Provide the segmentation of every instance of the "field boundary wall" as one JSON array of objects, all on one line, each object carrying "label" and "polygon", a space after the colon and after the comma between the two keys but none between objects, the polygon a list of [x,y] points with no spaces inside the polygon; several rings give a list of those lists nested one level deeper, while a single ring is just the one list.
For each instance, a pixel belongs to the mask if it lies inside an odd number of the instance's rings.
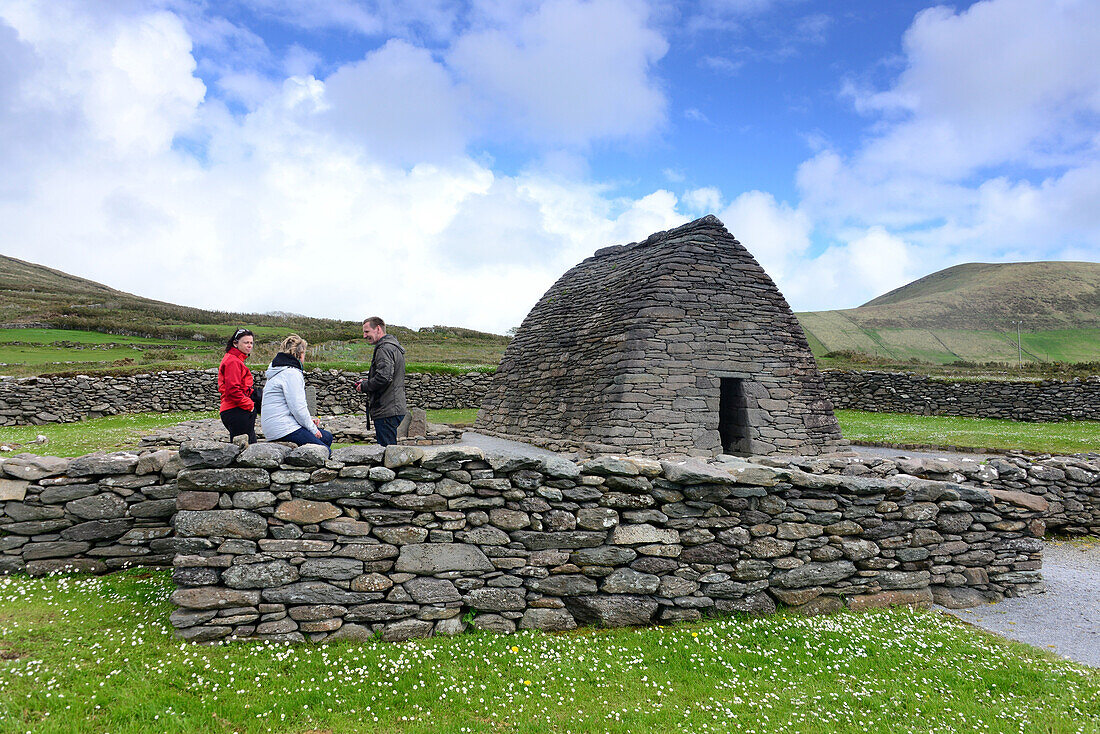
[{"label": "field boundary wall", "polygon": [[[908,373],[823,370],[824,388],[834,408],[898,413],[1011,419],[1025,421],[1100,420],[1100,378],[1032,381],[946,381]],[[127,376],[100,376],[7,378],[0,380],[0,425],[29,425],[66,422],[123,413],[217,410],[219,400],[216,385],[216,369],[171,371]],[[463,374],[435,373],[407,373],[406,382],[409,405],[426,409],[479,407],[494,376],[489,373],[472,372]],[[361,373],[333,370],[309,370],[306,382],[317,389],[320,413],[327,415],[362,412],[363,400],[352,388]],[[253,371],[258,382],[262,380],[262,371]]]}]

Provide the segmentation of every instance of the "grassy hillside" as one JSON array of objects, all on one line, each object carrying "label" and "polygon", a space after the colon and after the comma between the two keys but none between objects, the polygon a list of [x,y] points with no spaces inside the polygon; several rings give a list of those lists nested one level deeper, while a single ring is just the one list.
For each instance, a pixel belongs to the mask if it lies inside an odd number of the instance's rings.
[{"label": "grassy hillside", "polygon": [[156,338],[214,340],[226,338],[237,324],[246,324],[283,333],[295,331],[310,341],[361,337],[359,324],[354,322],[293,316],[282,316],[213,311],[167,303],[116,290],[102,284],[39,265],[0,255],[0,322],[5,326],[34,323],[47,324],[53,328],[104,332]]},{"label": "grassy hillside", "polygon": [[[910,368],[916,360],[932,366],[971,363],[1000,362],[1015,364],[1017,355],[1015,320],[1022,320],[1023,359],[1041,375],[1050,371],[1049,362],[1100,363],[1100,263],[1041,262],[1004,264],[965,264],[934,273],[853,309],[798,313],[812,350],[822,366]],[[141,297],[39,265],[0,255],[0,374],[17,374],[129,371],[213,366],[221,356],[220,344],[239,324],[249,326],[258,336],[256,365],[271,357],[274,342],[295,331],[316,346],[306,358],[313,365],[360,369],[369,359],[371,348],[362,340],[359,322],[267,314],[247,314],[202,310]],[[410,369],[461,369],[499,364],[508,337],[459,328],[439,327],[414,330],[392,325],[391,330],[406,347]],[[46,325],[46,329],[8,327]]]},{"label": "grassy hillside", "polygon": [[816,357],[835,352],[855,352],[888,362],[918,361],[943,364],[960,361],[1016,363],[1018,357],[1016,321],[1023,321],[1020,338],[1024,362],[1100,362],[1100,263],[1068,262],[1037,262],[998,264],[969,263],[942,270],[869,301],[858,308],[797,314]]},{"label": "grassy hillside", "polygon": [[[298,333],[316,347],[306,358],[314,365],[359,368],[370,360],[371,347],[361,339],[361,322],[288,315],[248,314],[205,310],[148,299],[46,267],[0,255],[0,374],[17,374],[85,372],[214,366],[220,358],[224,341],[239,325],[255,331],[258,343],[255,364],[271,357],[275,344],[290,332]],[[433,327],[415,330],[393,325],[389,329],[407,348],[407,362],[428,370],[437,365],[496,366],[508,341],[508,337],[455,327]]]}]

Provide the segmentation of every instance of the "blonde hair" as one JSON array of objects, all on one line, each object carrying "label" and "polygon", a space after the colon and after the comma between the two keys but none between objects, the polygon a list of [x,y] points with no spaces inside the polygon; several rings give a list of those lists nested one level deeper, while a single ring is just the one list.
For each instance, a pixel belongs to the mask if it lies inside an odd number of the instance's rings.
[{"label": "blonde hair", "polygon": [[304,339],[296,334],[291,334],[283,340],[280,347],[280,351],[300,359],[305,354],[308,344]]}]

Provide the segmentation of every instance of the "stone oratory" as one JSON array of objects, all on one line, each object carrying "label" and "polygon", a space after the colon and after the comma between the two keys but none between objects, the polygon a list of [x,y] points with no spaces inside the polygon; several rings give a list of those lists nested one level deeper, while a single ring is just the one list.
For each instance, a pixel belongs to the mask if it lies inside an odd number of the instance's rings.
[{"label": "stone oratory", "polygon": [[479,413],[474,430],[560,449],[570,447],[651,455],[814,454],[835,449],[841,442],[840,430],[801,326],[771,278],[716,217],[710,215],[640,242],[603,248],[564,274],[531,310],[507,350]]}]

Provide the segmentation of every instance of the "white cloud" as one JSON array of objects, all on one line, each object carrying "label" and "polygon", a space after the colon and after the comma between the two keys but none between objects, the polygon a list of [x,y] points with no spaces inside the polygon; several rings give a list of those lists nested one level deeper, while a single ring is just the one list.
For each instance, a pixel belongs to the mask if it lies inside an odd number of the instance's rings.
[{"label": "white cloud", "polygon": [[705,114],[696,108],[692,107],[685,110],[683,114],[686,119],[696,122],[701,122],[705,124],[709,124],[709,120]]},{"label": "white cloud", "polygon": [[[607,188],[575,178],[586,167],[571,149],[551,150],[529,172],[503,177],[463,152],[471,132],[462,109],[464,89],[429,52],[397,40],[320,80],[304,73],[270,85],[226,73],[223,84],[238,83],[235,99],[249,99],[247,115],[234,115],[219,99],[204,99],[190,40],[178,16],[162,11],[92,18],[87,5],[56,3],[18,6],[0,22],[0,66],[18,81],[0,85],[0,125],[20,121],[0,147],[7,170],[0,191],[0,217],[5,223],[5,253],[164,300],[225,310],[279,310],[353,319],[372,312],[409,326],[443,323],[500,331],[515,325],[559,273],[600,246],[639,239],[682,222],[675,195],[663,190],[637,200],[610,198]],[[113,122],[111,110],[126,112],[126,125]],[[430,143],[430,157],[413,153]],[[33,155],[16,154],[33,146]]]},{"label": "white cloud", "polygon": [[419,0],[413,3],[396,0],[238,0],[240,4],[262,15],[276,18],[286,24],[308,29],[339,29],[371,37],[387,34],[408,37],[423,34],[435,39],[446,39],[452,34],[460,16],[460,4],[451,0]]},{"label": "white cloud", "polygon": [[796,310],[820,310],[855,306],[909,282],[920,275],[928,274],[927,263],[916,263],[913,246],[884,228],[875,226],[863,231],[849,233],[845,241],[828,248],[818,256],[801,260],[790,271],[775,278],[788,300]]},{"label": "white cloud", "polygon": [[1016,163],[1043,167],[1071,163],[1082,148],[1096,154],[1095,115],[1100,112],[1100,69],[1095,52],[1100,40],[1100,4],[1078,0],[1054,0],[1042,4],[1027,0],[993,0],[977,3],[961,14],[941,6],[920,12],[905,35],[906,67],[893,87],[883,92],[856,95],[859,109],[904,117],[862,151],[861,164],[875,169],[893,165],[916,173],[959,178],[983,166]]},{"label": "white cloud", "polygon": [[800,261],[810,244],[811,222],[804,213],[776,200],[771,194],[759,191],[750,191],[740,195],[718,215],[732,234],[746,247],[777,282],[782,281],[786,274],[800,266]]},{"label": "white cloud", "polygon": [[455,85],[447,69],[433,59],[429,52],[399,40],[392,40],[360,62],[342,67],[325,80],[326,120],[334,128],[363,143],[372,157],[395,161],[407,165],[423,160],[434,161],[463,154],[471,130],[464,111],[467,105],[465,93]]},{"label": "white cloud", "polygon": [[919,247],[922,272],[968,260],[1034,259],[1071,251],[1100,259],[1100,229],[1090,198],[1100,192],[1100,138],[1095,131],[1100,108],[1100,71],[1095,50],[1100,44],[1100,4],[1070,0],[1037,3],[1026,0],[986,0],[959,12],[941,6],[920,12],[904,37],[904,66],[893,84],[881,91],[845,89],[858,110],[872,118],[866,140],[850,154],[826,146],[799,167],[797,181],[803,197],[800,207],[827,233],[881,226],[902,234],[911,247]]},{"label": "white cloud", "polygon": [[686,191],[682,198],[682,202],[688,210],[701,216],[710,213],[714,213],[720,210],[722,205],[722,194],[716,187],[705,187]]},{"label": "white cloud", "polygon": [[190,53],[192,44],[177,16],[164,12],[149,13],[130,23],[111,15],[94,19],[73,12],[66,4],[58,2],[40,6],[13,2],[0,7],[0,18],[17,31],[23,50],[33,49],[36,63],[30,69],[20,70],[22,98],[13,105],[21,111],[33,109],[53,122],[68,125],[74,116],[82,117],[88,132],[102,141],[115,146],[152,152],[168,148],[176,131],[189,124],[205,94],[205,86],[193,75],[196,65]]},{"label": "white cloud", "polygon": [[723,56],[706,55],[701,59],[700,64],[705,67],[720,73],[728,75],[736,74],[744,65],[744,60],[735,61]]},{"label": "white cloud", "polygon": [[653,66],[667,52],[668,44],[660,34],[648,26],[646,6],[635,0],[548,0],[535,11],[517,20],[515,27],[495,27],[468,33],[457,40],[447,55],[447,64],[480,96],[485,113],[510,135],[553,144],[580,145],[605,138],[649,136],[665,122],[667,103],[664,93],[652,76]]},{"label": "white cloud", "polygon": [[283,60],[283,69],[288,76],[307,76],[314,75],[314,71],[322,62],[320,55],[308,49],[296,44],[291,44]]}]

